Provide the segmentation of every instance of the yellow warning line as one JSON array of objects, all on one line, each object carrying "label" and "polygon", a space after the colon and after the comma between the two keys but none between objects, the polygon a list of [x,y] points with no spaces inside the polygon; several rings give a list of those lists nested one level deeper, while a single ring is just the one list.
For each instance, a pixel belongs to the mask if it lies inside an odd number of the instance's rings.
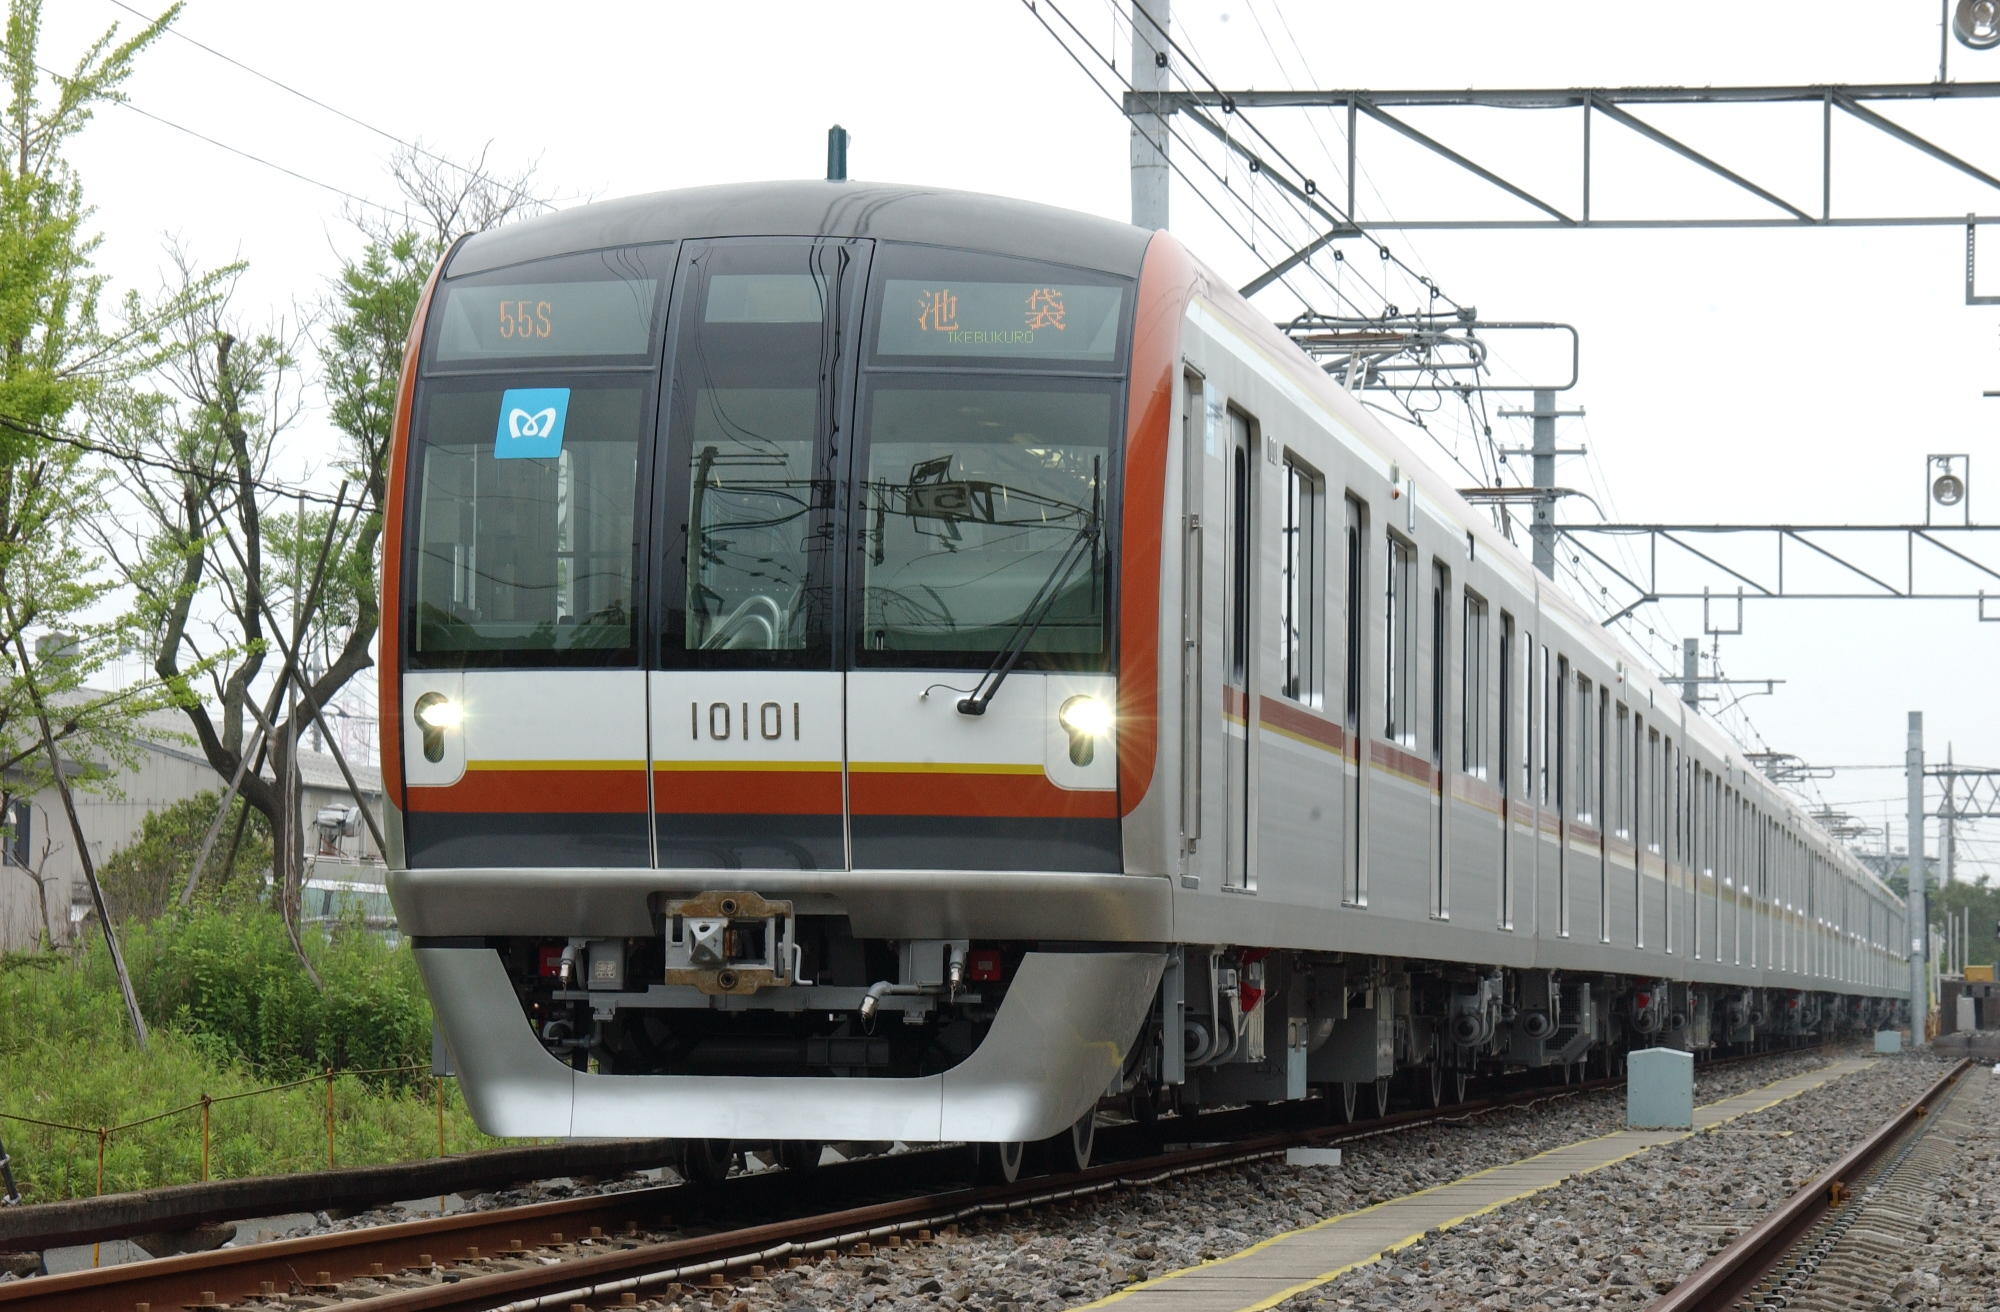
[{"label": "yellow warning line", "polygon": [[[1662,1146],[1711,1131],[1736,1119],[1761,1112],[1854,1072],[1844,1071],[1732,1114],[1702,1129],[1675,1133],[1671,1138],[1643,1145],[1627,1153],[1566,1173],[1562,1176],[1420,1230],[1384,1246],[1372,1254],[1311,1277],[1240,1308],[1235,1312],[1264,1312],[1290,1299],[1408,1247],[1432,1232],[1446,1230],[1562,1184],[1569,1179],[1599,1171]],[[1266,1238],[1229,1256],[1181,1268],[1131,1285],[1071,1311],[1076,1312],[1113,1305],[1138,1292],[1164,1285],[1184,1275],[1213,1271],[1301,1235],[1312,1233],[1411,1199],[1447,1190],[1499,1171],[1516,1169],[1552,1154],[1607,1140],[1633,1131],[1621,1130],[1558,1146],[1529,1157],[1479,1170],[1457,1179],[1374,1204]],[[1719,1106],[1730,1098],[1708,1106]]]}]

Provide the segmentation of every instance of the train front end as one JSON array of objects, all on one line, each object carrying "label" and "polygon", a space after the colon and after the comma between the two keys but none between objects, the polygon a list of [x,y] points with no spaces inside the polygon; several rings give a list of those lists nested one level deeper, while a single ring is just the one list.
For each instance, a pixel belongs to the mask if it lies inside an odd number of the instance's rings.
[{"label": "train front end", "polygon": [[384,762],[398,841],[389,885],[477,1119],[490,1133],[831,1140],[1031,1140],[1065,1129],[1117,1083],[1159,981],[1171,932],[1168,880],[1134,871],[1125,834],[1154,773],[1155,680],[1150,676],[1158,583],[1166,400],[1131,370],[1147,233],[1032,205],[850,183],[704,189],[590,207],[466,240],[446,258],[413,333],[399,419],[384,598]]}]

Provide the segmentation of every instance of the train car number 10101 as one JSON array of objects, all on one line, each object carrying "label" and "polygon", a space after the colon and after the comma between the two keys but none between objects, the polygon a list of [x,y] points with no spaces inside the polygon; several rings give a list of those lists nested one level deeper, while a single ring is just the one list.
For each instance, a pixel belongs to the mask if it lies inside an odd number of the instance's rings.
[{"label": "train car number 10101", "polygon": [[799,702],[784,703],[768,701],[757,704],[717,701],[708,703],[690,702],[690,731],[692,740],[726,741],[736,737],[748,742],[754,736],[765,741],[801,740],[801,711]]}]

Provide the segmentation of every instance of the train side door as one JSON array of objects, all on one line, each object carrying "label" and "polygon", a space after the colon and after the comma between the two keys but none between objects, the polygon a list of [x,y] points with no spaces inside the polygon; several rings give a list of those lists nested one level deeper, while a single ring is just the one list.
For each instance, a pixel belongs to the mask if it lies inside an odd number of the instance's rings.
[{"label": "train side door", "polygon": [[757,238],[688,242],[676,282],[658,502],[661,540],[660,663],[650,686],[653,812],[659,865],[669,868],[840,869],[849,865],[844,800],[845,677],[838,668],[840,553],[833,548],[840,482],[836,441],[852,408],[852,357],[869,243],[832,240]]},{"label": "train side door", "polygon": [[1216,870],[1215,853],[1225,842],[1218,818],[1207,814],[1216,807],[1220,777],[1208,739],[1216,723],[1217,693],[1211,690],[1212,649],[1206,630],[1218,589],[1210,577],[1207,543],[1220,537],[1215,516],[1204,500],[1210,481],[1203,476],[1214,437],[1214,414],[1200,374],[1190,369],[1183,374],[1182,423],[1182,655],[1181,672],[1181,872],[1198,888],[1202,874]]}]

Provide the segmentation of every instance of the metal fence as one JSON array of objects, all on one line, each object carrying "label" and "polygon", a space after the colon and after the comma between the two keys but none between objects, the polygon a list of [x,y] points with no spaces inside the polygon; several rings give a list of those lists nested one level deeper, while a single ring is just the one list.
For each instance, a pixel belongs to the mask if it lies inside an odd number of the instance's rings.
[{"label": "metal fence", "polygon": [[[95,1141],[97,1195],[104,1192],[106,1152],[114,1137],[176,1118],[198,1114],[201,1143],[199,1180],[211,1179],[212,1112],[217,1105],[324,1084],[325,1165],[329,1170],[336,1166],[336,1142],[337,1084],[340,1078],[414,1074],[432,1069],[426,1064],[339,1071],[329,1067],[320,1074],[279,1084],[217,1096],[203,1095],[200,1100],[116,1125],[87,1126],[0,1111],[0,1120],[76,1134]],[[438,1156],[446,1155],[445,1080],[450,1077],[433,1074],[430,1078],[433,1086]],[[21,1202],[2,1142],[0,1146],[0,1202],[11,1204]]]}]

